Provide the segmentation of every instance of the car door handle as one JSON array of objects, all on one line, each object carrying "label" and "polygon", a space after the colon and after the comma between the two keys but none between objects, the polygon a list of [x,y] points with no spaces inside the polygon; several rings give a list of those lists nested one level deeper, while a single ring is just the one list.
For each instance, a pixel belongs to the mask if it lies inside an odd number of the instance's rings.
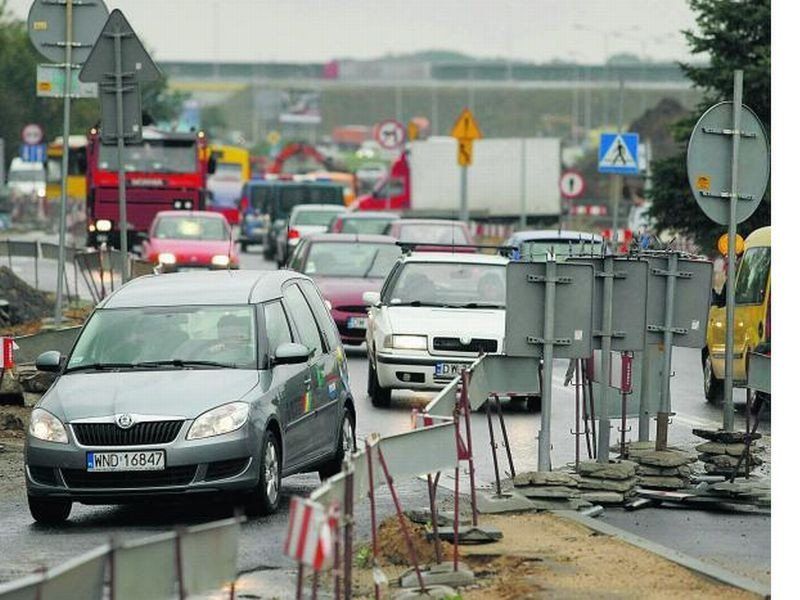
[{"label": "car door handle", "polygon": [[309,378],[305,379],[304,378],[304,383],[307,388],[310,388],[311,380],[310,376]]}]

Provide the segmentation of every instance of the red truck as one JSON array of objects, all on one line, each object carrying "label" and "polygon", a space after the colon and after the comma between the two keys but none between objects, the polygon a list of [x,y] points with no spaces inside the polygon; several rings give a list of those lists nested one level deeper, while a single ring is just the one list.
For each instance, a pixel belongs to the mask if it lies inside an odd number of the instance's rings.
[{"label": "red truck", "polygon": [[[155,215],[161,210],[205,210],[207,194],[207,175],[214,172],[214,161],[207,149],[207,140],[203,132],[165,132],[147,127],[143,130],[143,144],[126,146],[124,157],[126,176],[126,199],[129,248],[146,234]],[[120,247],[118,174],[117,146],[101,144],[100,132],[95,128],[89,132],[87,148],[87,199],[86,203],[87,223],[87,245],[95,246],[103,242],[115,247]]]}]

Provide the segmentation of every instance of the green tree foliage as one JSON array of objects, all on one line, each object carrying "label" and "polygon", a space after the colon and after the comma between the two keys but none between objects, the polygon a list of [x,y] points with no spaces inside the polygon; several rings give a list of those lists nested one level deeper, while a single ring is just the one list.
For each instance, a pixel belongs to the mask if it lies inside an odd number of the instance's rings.
[{"label": "green tree foliage", "polygon": [[[706,217],[694,200],[687,179],[685,159],[686,148],[694,123],[709,106],[723,100],[731,100],[734,69],[742,69],[744,73],[744,101],[759,117],[770,132],[770,0],[688,0],[696,15],[698,31],[684,33],[693,53],[709,58],[705,66],[681,64],[685,73],[703,93],[703,100],[689,117],[677,121],[673,126],[673,135],[679,149],[676,155],[653,162],[653,186],[650,194],[652,202],[650,214],[658,231],[673,231],[691,238],[702,248],[709,250],[715,246],[717,238],[726,231],[725,227],[716,224]],[[770,190],[753,216],[738,227],[743,235],[770,223]]]}]

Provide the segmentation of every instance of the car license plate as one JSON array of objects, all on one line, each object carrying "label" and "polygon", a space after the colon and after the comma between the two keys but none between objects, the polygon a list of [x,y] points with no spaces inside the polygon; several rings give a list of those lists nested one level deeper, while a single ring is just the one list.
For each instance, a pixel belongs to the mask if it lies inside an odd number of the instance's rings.
[{"label": "car license plate", "polygon": [[165,470],[165,450],[160,450],[148,451],[108,452],[87,452],[87,471],[92,472],[125,471],[148,471]]},{"label": "car license plate", "polygon": [[435,364],[435,370],[434,377],[454,377],[460,374],[460,372],[467,366],[460,363],[445,363],[441,362]]},{"label": "car license plate", "polygon": [[367,317],[349,317],[347,323],[347,327],[350,329],[367,329]]}]

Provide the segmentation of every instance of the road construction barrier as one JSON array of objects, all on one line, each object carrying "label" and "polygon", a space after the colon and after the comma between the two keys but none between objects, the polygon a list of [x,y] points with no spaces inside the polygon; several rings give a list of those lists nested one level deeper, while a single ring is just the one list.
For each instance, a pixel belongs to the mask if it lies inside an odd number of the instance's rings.
[{"label": "road construction barrier", "polygon": [[107,597],[105,586],[107,582],[113,600],[161,600],[182,599],[215,591],[227,593],[231,599],[235,597],[236,566],[241,518],[235,517],[181,529],[129,542],[105,544],[60,565],[0,586],[0,600],[101,600]]}]

